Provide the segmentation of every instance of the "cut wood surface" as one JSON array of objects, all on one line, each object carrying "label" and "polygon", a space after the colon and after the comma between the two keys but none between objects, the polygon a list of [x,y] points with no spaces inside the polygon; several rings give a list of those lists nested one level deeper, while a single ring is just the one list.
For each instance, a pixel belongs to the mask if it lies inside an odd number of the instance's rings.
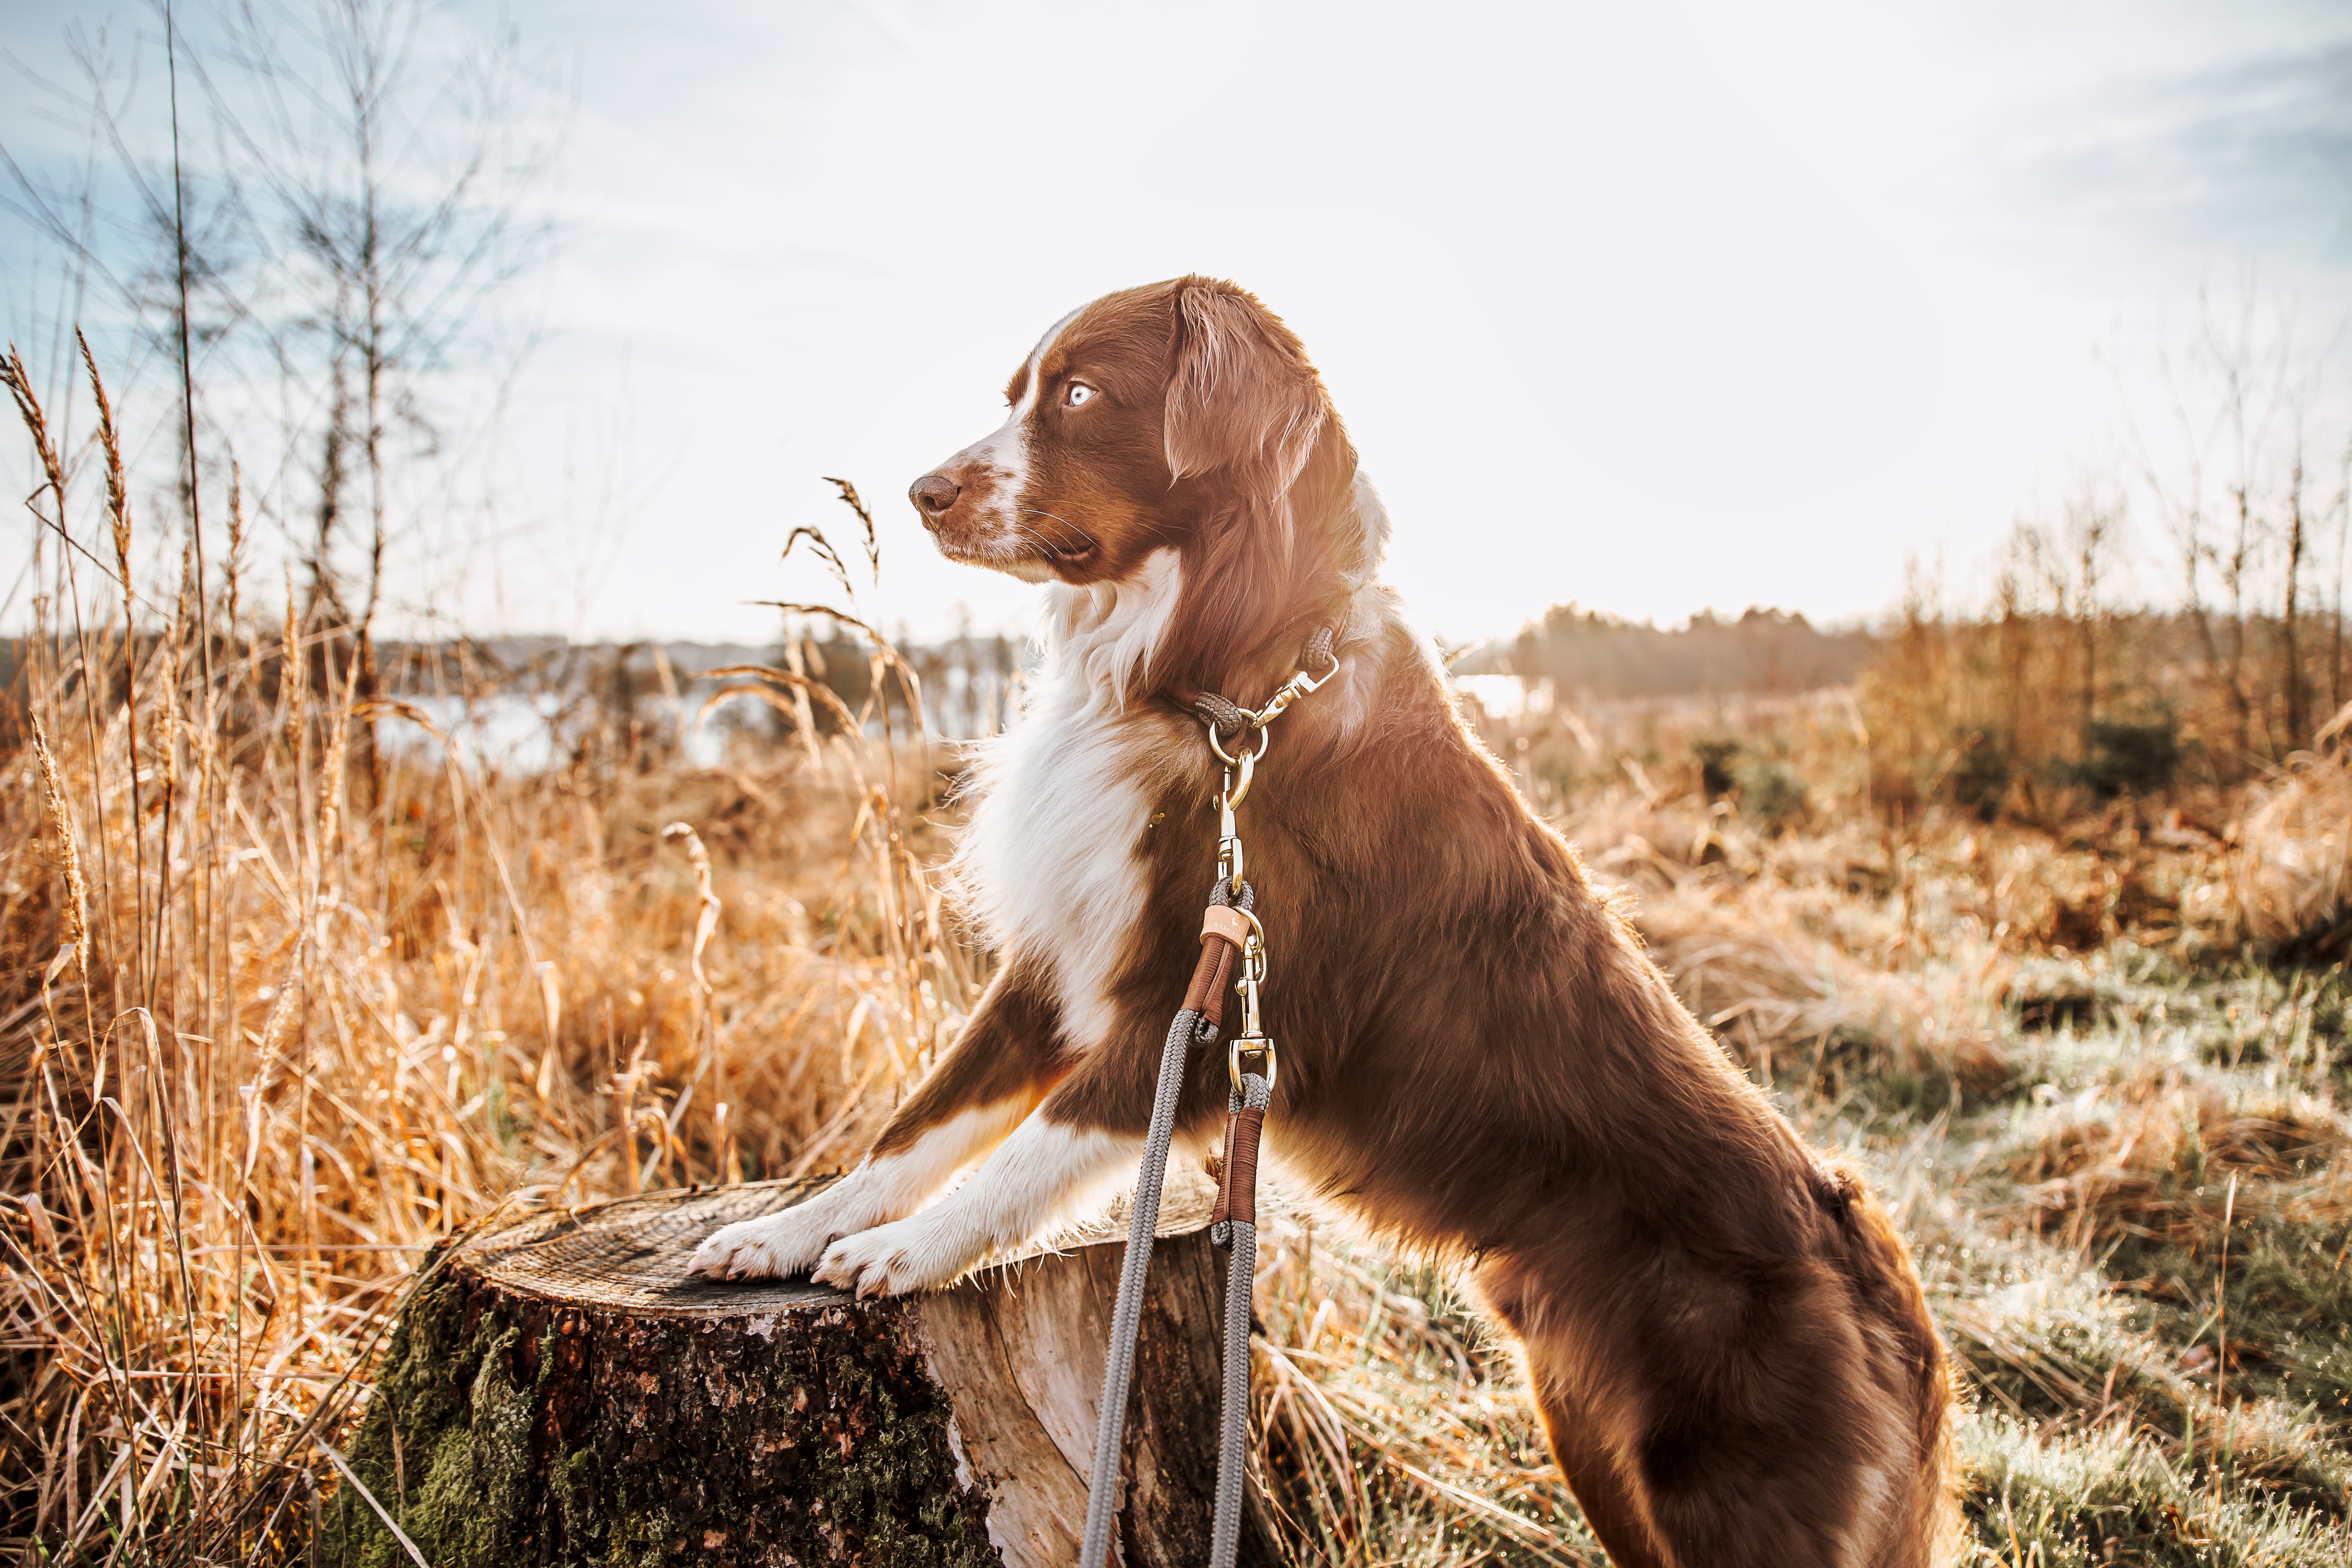
[{"label": "cut wood surface", "polygon": [[[357,1480],[334,1500],[325,1560],[373,1568],[594,1563],[1074,1564],[1125,1232],[1118,1219],[996,1265],[947,1291],[865,1301],[806,1279],[712,1282],[686,1276],[693,1247],[716,1226],[801,1202],[831,1178],[660,1194],[492,1222],[439,1250],[403,1312],[350,1458]],[[1171,1171],[1144,1312],[1125,1447],[1121,1557],[1131,1568],[1204,1563],[1215,1479],[1219,1352],[1226,1257],[1204,1229],[1213,1191],[1196,1172]],[[1278,1562],[1255,1489],[1241,1561]]]}]

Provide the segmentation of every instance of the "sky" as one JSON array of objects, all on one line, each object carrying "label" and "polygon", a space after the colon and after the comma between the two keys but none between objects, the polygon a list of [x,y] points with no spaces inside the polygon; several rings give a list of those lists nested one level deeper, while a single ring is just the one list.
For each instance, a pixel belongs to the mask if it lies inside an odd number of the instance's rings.
[{"label": "sky", "polygon": [[[903,495],[908,482],[1000,422],[1004,379],[1047,325],[1099,293],[1189,271],[1230,277],[1259,293],[1306,341],[1396,522],[1387,572],[1430,628],[1457,640],[1500,634],[1566,600],[1663,624],[1760,603],[1840,621],[1890,610],[1913,559],[1974,571],[2021,516],[2047,515],[2161,417],[2161,364],[2213,295],[2288,310],[2310,358],[2340,366],[2352,296],[2352,6],[2273,4],[1491,5],[670,4],[529,0],[502,13],[541,62],[562,151],[533,198],[555,226],[551,258],[514,286],[536,346],[509,389],[498,434],[497,545],[473,552],[453,592],[474,629],[759,639],[775,614],[751,602],[830,592],[814,563],[778,553],[795,524],[852,525],[824,476],[851,478],[876,509],[883,570],[860,607],[918,634],[1019,624],[1035,590],[935,558]],[[135,6],[0,0],[7,53],[38,68],[68,20],[152,28]],[[35,162],[60,145],[21,95],[0,92],[0,143]],[[2148,592],[2168,581],[2158,525],[2137,521]],[[494,16],[472,5],[441,16],[443,43]]]}]

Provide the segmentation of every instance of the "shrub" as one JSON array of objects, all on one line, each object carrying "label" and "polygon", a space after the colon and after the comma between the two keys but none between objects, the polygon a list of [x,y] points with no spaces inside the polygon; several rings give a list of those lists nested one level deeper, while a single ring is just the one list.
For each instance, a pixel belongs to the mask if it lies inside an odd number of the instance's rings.
[{"label": "shrub", "polygon": [[2127,793],[2142,796],[2157,794],[2170,783],[2182,756],[2178,721],[2169,713],[2147,721],[2092,719],[2084,726],[2081,760],[2063,771],[2064,782],[2084,785],[2104,799],[2112,799]]},{"label": "shrub", "polygon": [[1691,749],[1700,766],[1700,782],[1706,798],[1711,802],[1733,792],[1736,787],[1735,763],[1743,747],[1738,741],[1728,737],[1702,737],[1693,741]]},{"label": "shrub", "polygon": [[1993,729],[1975,727],[1962,730],[1958,736],[1958,755],[1945,782],[1945,791],[1951,802],[1988,823],[1997,819],[2013,777],[2007,738]]},{"label": "shrub", "polygon": [[1735,778],[1742,815],[1759,826],[1777,831],[1802,819],[1808,808],[1808,789],[1801,776],[1786,762],[1759,758],[1738,768]]}]

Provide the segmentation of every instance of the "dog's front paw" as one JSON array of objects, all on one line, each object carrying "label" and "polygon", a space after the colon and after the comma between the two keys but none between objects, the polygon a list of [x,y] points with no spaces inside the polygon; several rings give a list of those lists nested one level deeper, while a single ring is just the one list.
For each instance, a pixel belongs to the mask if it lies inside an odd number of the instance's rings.
[{"label": "dog's front paw", "polygon": [[854,1291],[859,1296],[904,1294],[950,1284],[982,1259],[969,1248],[955,1244],[943,1226],[925,1215],[843,1237],[827,1247],[813,1276],[817,1281]]},{"label": "dog's front paw", "polygon": [[815,1263],[837,1233],[827,1206],[820,1201],[806,1203],[778,1213],[723,1226],[707,1238],[697,1249],[688,1268],[688,1275],[719,1279],[778,1278],[803,1274]]}]

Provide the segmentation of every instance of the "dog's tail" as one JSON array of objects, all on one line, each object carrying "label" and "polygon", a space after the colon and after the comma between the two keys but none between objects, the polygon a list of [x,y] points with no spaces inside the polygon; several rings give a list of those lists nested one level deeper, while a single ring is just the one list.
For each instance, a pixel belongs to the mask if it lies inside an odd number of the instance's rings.
[{"label": "dog's tail", "polygon": [[1825,1160],[1816,1164],[1815,1196],[1832,1217],[1843,1240],[1838,1258],[1874,1352],[1873,1375],[1885,1398],[1906,1417],[1918,1459],[1916,1488],[1895,1501],[1905,1515],[1885,1534],[1886,1549],[1873,1568],[1937,1568],[1953,1561],[1960,1542],[1954,1426],[1955,1394],[1951,1360],[1929,1313],[1912,1258],[1890,1215],[1848,1163]]}]

